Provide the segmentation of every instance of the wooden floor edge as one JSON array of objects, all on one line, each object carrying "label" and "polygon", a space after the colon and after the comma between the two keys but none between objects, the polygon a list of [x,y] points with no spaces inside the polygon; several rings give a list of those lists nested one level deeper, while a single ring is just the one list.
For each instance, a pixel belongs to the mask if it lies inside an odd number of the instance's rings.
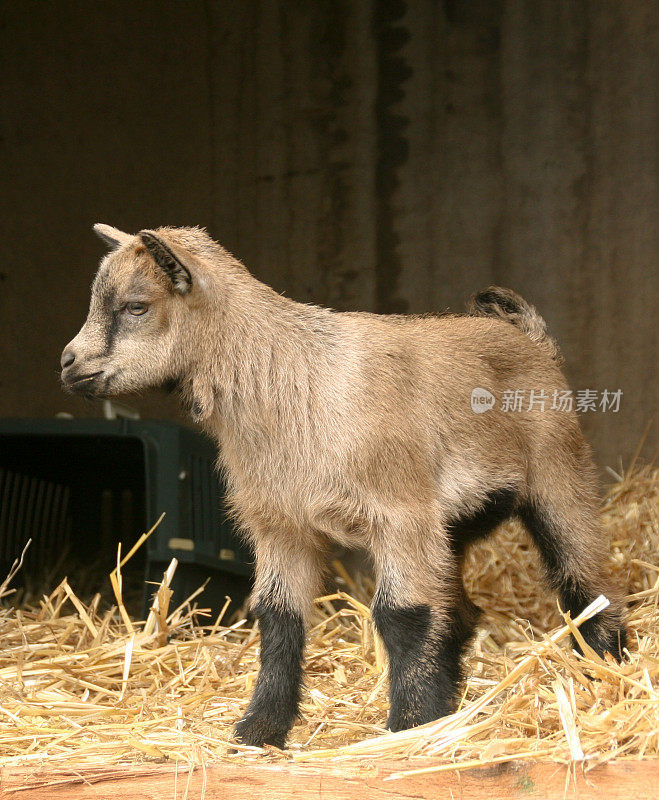
[{"label": "wooden floor edge", "polygon": [[[506,800],[510,798],[557,800],[576,798],[584,800],[655,800],[659,795],[659,758],[614,761],[588,770],[581,764],[511,761],[476,768],[429,771],[438,766],[437,760],[416,758],[412,760],[371,760],[368,764],[349,762],[298,763],[261,761],[242,763],[226,761],[193,768],[183,764],[159,763],[130,764],[105,767],[82,767],[78,770],[43,767],[34,769],[7,767],[0,769],[0,798],[19,800],[66,800],[78,798],[178,800],[293,800],[297,798],[307,800],[394,800],[398,798],[420,800]],[[417,770],[413,775],[391,776]]]}]

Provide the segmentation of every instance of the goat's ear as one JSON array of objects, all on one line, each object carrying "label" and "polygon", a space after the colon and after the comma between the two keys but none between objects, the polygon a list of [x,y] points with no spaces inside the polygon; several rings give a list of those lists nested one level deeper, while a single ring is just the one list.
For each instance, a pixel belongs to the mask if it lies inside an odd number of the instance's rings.
[{"label": "goat's ear", "polygon": [[141,231],[138,236],[154,260],[157,266],[161,268],[171,282],[175,291],[184,295],[190,291],[192,284],[192,278],[190,272],[187,268],[162,239],[151,231]]},{"label": "goat's ear", "polygon": [[93,226],[93,230],[97,235],[100,238],[114,250],[128,243],[134,238],[132,235],[119,230],[107,224],[98,223]]}]

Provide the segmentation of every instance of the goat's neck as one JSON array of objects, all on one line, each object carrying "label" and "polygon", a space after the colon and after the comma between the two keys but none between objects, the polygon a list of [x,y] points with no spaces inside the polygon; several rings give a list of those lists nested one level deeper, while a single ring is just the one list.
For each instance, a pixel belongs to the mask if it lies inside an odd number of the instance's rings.
[{"label": "goat's neck", "polygon": [[213,410],[207,425],[233,439],[252,443],[279,435],[292,426],[298,433],[309,424],[310,399],[314,389],[314,377],[327,353],[322,343],[331,333],[331,312],[303,305],[282,297],[256,280],[234,287],[222,297],[210,316],[212,329],[203,332],[206,345],[204,362],[197,365],[197,370],[213,396]]}]

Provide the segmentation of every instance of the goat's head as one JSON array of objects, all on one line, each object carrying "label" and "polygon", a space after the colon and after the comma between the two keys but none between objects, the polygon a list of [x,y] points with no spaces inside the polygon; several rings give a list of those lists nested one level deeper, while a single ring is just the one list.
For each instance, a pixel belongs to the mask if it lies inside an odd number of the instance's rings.
[{"label": "goat's head", "polygon": [[[177,237],[177,229],[160,229],[156,231],[143,231],[134,236],[105,225],[95,225],[95,232],[111,246],[111,251],[102,261],[93,283],[89,312],[83,327],[64,350],[61,359],[63,385],[67,390],[90,397],[104,397],[177,383],[185,357],[184,331],[195,336],[192,310],[199,305],[204,278],[195,274],[196,259]],[[207,238],[204,232],[188,230],[202,238]]]}]

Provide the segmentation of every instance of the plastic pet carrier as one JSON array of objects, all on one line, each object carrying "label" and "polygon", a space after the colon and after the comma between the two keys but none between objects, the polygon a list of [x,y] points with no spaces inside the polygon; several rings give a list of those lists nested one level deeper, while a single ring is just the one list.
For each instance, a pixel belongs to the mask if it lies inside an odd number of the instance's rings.
[{"label": "plastic pet carrier", "polygon": [[142,593],[142,614],[147,612],[154,588],[142,580],[158,583],[173,556],[180,561],[171,587],[174,593],[170,607],[182,602],[207,579],[211,578],[198,604],[218,612],[229,595],[235,605],[243,601],[250,588],[251,554],[225,514],[224,485],[214,467],[217,449],[209,439],[184,427],[166,422],[119,419],[54,419],[0,419],[0,567],[6,572],[29,538],[33,541],[26,555],[25,572],[46,574],[59,560],[95,564],[101,559],[111,568],[116,563],[117,543],[122,541],[122,553],[165,512],[165,517],[144,547],[137,591]]}]

